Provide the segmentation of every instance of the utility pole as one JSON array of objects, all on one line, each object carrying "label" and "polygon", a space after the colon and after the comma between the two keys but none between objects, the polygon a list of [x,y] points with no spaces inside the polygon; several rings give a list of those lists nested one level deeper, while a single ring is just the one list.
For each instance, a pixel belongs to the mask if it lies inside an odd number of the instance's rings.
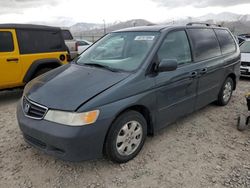
[{"label": "utility pole", "polygon": [[136,21],[135,20],[131,23],[133,23],[133,27],[137,26],[136,25]]},{"label": "utility pole", "polygon": [[103,21],[104,26],[103,24],[104,28],[104,36],[106,33],[106,23],[104,18]]}]

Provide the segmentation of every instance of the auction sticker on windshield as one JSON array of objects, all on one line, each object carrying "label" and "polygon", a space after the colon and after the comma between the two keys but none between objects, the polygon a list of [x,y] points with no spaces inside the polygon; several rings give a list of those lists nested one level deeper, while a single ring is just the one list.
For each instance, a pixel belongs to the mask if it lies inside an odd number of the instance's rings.
[{"label": "auction sticker on windshield", "polygon": [[154,40],[155,36],[136,36],[134,40],[138,40],[137,41],[139,40],[148,41]]}]

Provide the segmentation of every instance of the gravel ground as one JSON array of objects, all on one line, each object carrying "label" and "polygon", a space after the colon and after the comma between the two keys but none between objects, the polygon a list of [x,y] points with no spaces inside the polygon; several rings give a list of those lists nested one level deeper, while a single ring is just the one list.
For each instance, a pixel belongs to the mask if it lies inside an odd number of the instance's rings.
[{"label": "gravel ground", "polygon": [[236,119],[239,113],[247,113],[247,108],[244,96],[245,92],[250,92],[250,80],[241,80],[237,90],[234,94],[231,101],[227,107],[218,107],[212,104],[203,109],[184,118],[166,128],[155,136],[148,138],[143,149],[135,159],[125,164],[118,165],[104,159],[77,163],[65,162],[47,155],[29,146],[24,142],[16,121],[15,112],[16,104],[21,95],[21,91],[8,91],[0,92],[0,187],[6,188],[19,187],[23,188],[38,187],[82,187],[105,187],[109,188],[118,187],[172,187],[176,188],[181,187],[195,188],[202,187],[238,187],[245,188],[250,187],[250,129],[240,133],[236,129]]}]

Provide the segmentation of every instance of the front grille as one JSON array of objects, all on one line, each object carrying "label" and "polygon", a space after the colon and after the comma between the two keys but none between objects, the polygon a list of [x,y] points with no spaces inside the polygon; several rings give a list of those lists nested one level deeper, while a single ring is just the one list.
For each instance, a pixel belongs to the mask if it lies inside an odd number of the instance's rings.
[{"label": "front grille", "polygon": [[25,97],[23,97],[22,105],[23,111],[25,115],[31,118],[38,119],[42,119],[45,115],[48,109],[49,108],[44,107],[44,106],[37,104],[29,100]]},{"label": "front grille", "polygon": [[246,76],[250,75],[250,72],[242,72],[241,70],[241,75],[248,75]]},{"label": "front grille", "polygon": [[250,66],[250,62],[241,62],[241,66]]},{"label": "front grille", "polygon": [[54,152],[52,153],[59,155],[64,155],[65,153],[65,151],[64,150],[51,145],[49,145],[40,140],[26,134],[23,135],[25,140],[29,143],[42,149],[42,150],[46,150],[50,152]]}]

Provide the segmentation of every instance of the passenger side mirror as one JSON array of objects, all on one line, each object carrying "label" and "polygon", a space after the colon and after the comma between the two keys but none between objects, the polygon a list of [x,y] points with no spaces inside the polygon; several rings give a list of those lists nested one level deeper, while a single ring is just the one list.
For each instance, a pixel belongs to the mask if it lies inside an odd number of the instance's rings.
[{"label": "passenger side mirror", "polygon": [[178,65],[178,63],[176,59],[162,59],[160,63],[157,70],[158,72],[162,72],[173,71],[177,69]]}]

